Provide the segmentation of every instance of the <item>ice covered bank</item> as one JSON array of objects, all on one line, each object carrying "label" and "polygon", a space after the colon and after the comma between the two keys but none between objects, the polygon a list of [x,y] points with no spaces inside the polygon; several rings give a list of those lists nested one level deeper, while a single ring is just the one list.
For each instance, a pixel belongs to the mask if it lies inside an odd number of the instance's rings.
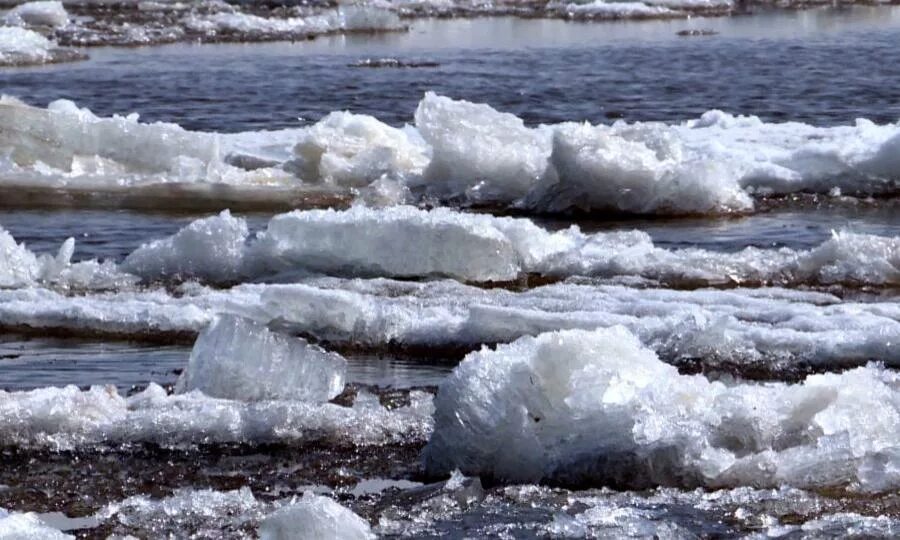
[{"label": "ice covered bank", "polygon": [[149,282],[195,278],[209,283],[228,284],[245,279],[286,281],[313,274],[347,277],[450,278],[473,282],[508,282],[530,275],[560,278],[579,276],[610,278],[626,276],[650,279],[666,285],[804,285],[895,286],[900,284],[900,238],[840,232],[812,250],[746,248],[733,254],[693,248],[671,250],[657,247],[648,234],[638,231],[585,234],[576,226],[555,233],[538,226],[531,220],[467,213],[441,208],[428,211],[404,205],[378,209],[355,205],[347,211],[321,210],[297,211],[272,217],[265,230],[251,238],[245,221],[226,212],[195,221],[171,237],[146,244],[127,256],[120,269]]},{"label": "ice covered bank", "polygon": [[635,214],[727,214],[753,211],[755,197],[807,193],[855,196],[896,196],[900,187],[900,164],[897,159],[900,131],[897,124],[877,125],[861,119],[855,125],[823,128],[797,123],[771,123],[712,110],[698,119],[672,124],[650,122],[606,125],[568,123],[530,127],[518,118],[485,105],[458,101],[428,93],[416,109],[414,127],[395,128],[363,114],[333,113],[313,126],[275,132],[253,132],[225,135],[189,132],[170,124],[138,124],[136,116],[99,118],[67,101],[54,102],[46,110],[29,107],[8,97],[0,103],[0,149],[10,157],[0,163],[4,188],[15,185],[73,190],[132,190],[145,185],[243,187],[272,202],[284,197],[284,188],[299,188],[377,200],[382,204],[427,200],[456,204],[501,206],[542,213],[580,211]]},{"label": "ice covered bank", "polygon": [[900,487],[900,447],[896,435],[900,426],[900,376],[875,364],[843,373],[810,376],[800,384],[771,383],[759,385],[712,382],[702,376],[680,375],[622,327],[590,332],[572,331],[545,334],[469,355],[442,386],[436,401],[435,428],[424,454],[425,465],[431,474],[444,474],[458,468],[469,474],[481,474],[512,482],[552,481],[570,484],[643,486],[666,485],[722,487],[735,485],[820,487],[850,485],[863,490],[884,491]]}]

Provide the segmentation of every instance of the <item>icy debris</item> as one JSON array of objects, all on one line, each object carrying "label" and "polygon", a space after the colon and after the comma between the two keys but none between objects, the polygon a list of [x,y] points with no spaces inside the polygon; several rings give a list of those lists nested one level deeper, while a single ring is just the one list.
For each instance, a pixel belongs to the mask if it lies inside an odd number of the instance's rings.
[{"label": "icy debris", "polygon": [[[103,521],[114,519],[120,524],[131,529],[140,528],[153,531],[160,536],[176,535],[183,534],[184,528],[195,526],[201,530],[209,528],[218,534],[227,529],[231,530],[255,521],[260,517],[263,505],[256,500],[249,488],[244,488],[225,492],[206,489],[195,490],[189,489],[176,490],[174,494],[160,499],[152,499],[143,495],[136,495],[121,501],[109,504],[97,512],[96,516]],[[174,523],[180,524],[181,529],[168,530]]]},{"label": "icy debris", "polygon": [[680,375],[675,368],[662,362],[623,327],[594,331],[566,331],[523,338],[511,344],[470,354],[455,370],[436,398],[435,429],[423,456],[428,473],[439,474],[458,468],[468,474],[484,474],[512,482],[548,480],[574,484],[596,483],[635,486],[670,485],[719,487],[740,485],[816,487],[855,485],[860,489],[896,489],[898,485],[871,484],[861,470],[873,460],[888,460],[887,466],[897,468],[900,455],[895,434],[900,427],[900,376],[875,364],[838,374],[812,375],[796,386],[783,383],[725,385],[698,375]]},{"label": "icy debris", "polygon": [[94,387],[84,392],[73,386],[62,388],[43,388],[26,392],[0,392],[0,438],[6,445],[66,449],[139,443],[150,443],[166,446],[214,443],[236,443],[259,444],[274,442],[302,442],[327,441],[333,444],[381,444],[420,440],[431,431],[432,396],[421,392],[411,392],[409,406],[388,410],[375,400],[349,407],[284,400],[248,402],[212,398],[197,392],[169,396],[159,385],[151,384],[147,389],[126,399],[118,394],[114,387]]},{"label": "icy debris", "polygon": [[43,522],[38,515],[32,512],[24,513],[8,512],[0,507],[0,540],[61,540],[72,539],[76,537],[65,534]]},{"label": "icy debris", "polygon": [[248,230],[246,222],[243,218],[235,218],[226,210],[218,215],[193,221],[173,236],[143,245],[128,256],[121,266],[124,271],[137,275],[148,281],[164,279],[187,279],[201,277],[212,282],[225,283],[233,281],[239,277],[242,267]]},{"label": "icy debris", "polygon": [[330,400],[343,391],[346,362],[340,355],[328,352],[301,339],[271,332],[264,326],[250,320],[229,315],[223,315],[214,320],[199,336],[190,355],[187,367],[179,380],[176,391],[180,393],[198,390],[209,396],[246,401],[257,401],[277,399],[304,401],[318,403]]},{"label": "icy debris", "polygon": [[46,27],[53,28],[65,26],[69,21],[69,17],[61,1],[34,1],[20,4],[16,6],[6,13],[4,21],[7,25],[14,26]]},{"label": "icy debris", "polygon": [[882,516],[874,517],[861,515],[854,513],[838,513],[824,516],[818,519],[809,521],[803,524],[800,529],[805,537],[881,538],[896,538],[900,533],[900,521],[889,516]]},{"label": "icy debris", "polygon": [[262,521],[259,530],[260,540],[315,540],[323,538],[330,538],[344,540],[368,540],[376,538],[367,522],[350,510],[327,497],[307,492],[300,500],[276,510]]}]

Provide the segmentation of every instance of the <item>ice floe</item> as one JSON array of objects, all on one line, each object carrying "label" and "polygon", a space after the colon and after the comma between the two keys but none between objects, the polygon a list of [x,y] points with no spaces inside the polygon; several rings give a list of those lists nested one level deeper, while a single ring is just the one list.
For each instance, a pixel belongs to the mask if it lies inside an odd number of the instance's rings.
[{"label": "ice floe", "polygon": [[410,405],[388,410],[375,399],[360,395],[353,407],[282,400],[247,402],[208,397],[198,391],[169,396],[159,385],[151,384],[146,390],[125,399],[112,387],[95,386],[85,392],[73,386],[62,388],[48,387],[25,392],[0,392],[0,438],[5,445],[67,449],[140,443],[151,443],[169,447],[195,444],[240,443],[256,444],[280,442],[296,443],[322,441],[336,445],[397,443],[418,440],[430,433],[432,402],[430,394],[412,392]]},{"label": "ice floe", "polygon": [[710,111],[698,119],[670,124],[647,122],[596,125],[569,123],[528,127],[521,119],[483,104],[475,104],[426,93],[414,114],[414,126],[391,127],[369,116],[335,112],[314,125],[276,132],[218,134],[190,132],[170,124],[140,124],[135,116],[99,118],[67,101],[54,102],[46,109],[31,108],[9,97],[0,102],[0,147],[7,156],[0,164],[6,178],[3,184],[90,190],[127,190],[146,184],[242,186],[270,192],[273,203],[286,187],[330,190],[365,199],[369,190],[377,193],[383,204],[420,201],[502,206],[539,213],[581,211],[638,214],[727,214],[753,211],[756,197],[802,193],[895,196],[900,188],[896,150],[900,134],[897,124],[878,125],[863,119],[849,126],[819,127],[794,122],[766,123],[757,118]]},{"label": "ice floe", "polygon": [[346,361],[337,354],[328,352],[303,340],[277,334],[250,320],[232,316],[221,316],[213,321],[198,337],[186,367],[175,389],[180,393],[198,390],[209,396],[247,401],[280,399],[313,402],[325,402],[337,396],[344,388]]},{"label": "ice floe", "polygon": [[569,331],[524,338],[508,345],[470,354],[443,385],[436,400],[435,431],[425,451],[426,468],[434,474],[459,469],[469,474],[486,474],[508,482],[550,480],[573,484],[725,486],[735,485],[819,487],[852,484],[863,490],[893,490],[900,478],[889,473],[897,469],[900,453],[895,436],[900,420],[900,384],[897,374],[874,365],[838,374],[811,375],[800,384],[770,383],[762,385],[715,383],[700,375],[680,375],[622,327],[589,332]]},{"label": "ice floe", "polygon": [[120,269],[149,281],[196,279],[212,283],[226,284],[243,279],[280,279],[317,273],[345,277],[393,277],[412,278],[449,277],[471,282],[510,281],[531,274],[560,278],[579,276],[610,278],[626,276],[650,279],[676,286],[761,284],[804,285],[895,286],[900,284],[900,239],[842,231],[812,250],[747,248],[734,254],[693,248],[671,249],[657,247],[646,232],[632,231],[585,234],[576,226],[552,233],[528,219],[465,213],[443,208],[427,211],[404,205],[376,209],[357,205],[346,211],[324,210],[297,211],[272,217],[265,229],[249,241],[246,222],[227,213],[195,221],[171,237],[146,244],[128,256]]}]

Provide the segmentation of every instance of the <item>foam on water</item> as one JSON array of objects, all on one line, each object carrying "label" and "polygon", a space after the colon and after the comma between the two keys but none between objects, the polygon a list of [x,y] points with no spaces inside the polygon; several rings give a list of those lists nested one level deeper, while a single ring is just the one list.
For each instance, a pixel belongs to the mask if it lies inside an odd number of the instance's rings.
[{"label": "foam on water", "polygon": [[900,453],[894,434],[900,426],[900,381],[896,373],[874,365],[838,374],[813,375],[800,384],[771,383],[763,385],[714,383],[699,375],[680,375],[622,327],[590,332],[569,331],[524,338],[506,346],[470,354],[442,386],[436,402],[435,429],[423,456],[429,473],[445,473],[457,468],[469,474],[486,474],[508,482],[550,480],[576,484],[609,482],[626,485],[702,485],[714,487],[738,485],[818,487],[853,484],[861,489],[881,491],[897,488]]},{"label": "foam on water", "polygon": [[127,190],[139,185],[165,182],[177,184],[227,184],[269,190],[275,198],[284,186],[326,187],[363,198],[375,191],[382,204],[419,200],[507,206],[534,212],[592,211],[637,214],[723,214],[753,211],[754,197],[800,193],[895,196],[899,191],[897,152],[900,130],[896,124],[877,125],[862,119],[853,125],[823,128],[794,122],[772,123],[711,110],[698,119],[671,124],[645,122],[596,125],[569,123],[529,127],[519,118],[485,106],[426,93],[415,113],[415,127],[395,128],[364,115],[332,113],[315,125],[277,132],[251,132],[229,135],[188,132],[172,124],[139,124],[135,116],[101,119],[69,102],[55,102],[45,110],[29,107],[7,97],[0,104],[0,147],[9,156],[0,163],[8,185],[49,186],[88,190]]},{"label": "foam on water", "polygon": [[185,370],[179,380],[175,390],[180,393],[198,390],[209,396],[247,401],[280,399],[324,403],[336,396],[344,389],[346,362],[341,356],[326,351],[303,340],[277,334],[252,321],[232,316],[221,316],[214,320],[198,337]]}]

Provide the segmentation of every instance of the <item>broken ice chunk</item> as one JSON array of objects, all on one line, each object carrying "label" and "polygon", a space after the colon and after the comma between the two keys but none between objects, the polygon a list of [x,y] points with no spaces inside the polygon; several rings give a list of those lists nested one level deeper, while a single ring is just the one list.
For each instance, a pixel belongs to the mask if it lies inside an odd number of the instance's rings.
[{"label": "broken ice chunk", "polygon": [[194,346],[186,369],[179,381],[176,390],[180,393],[198,390],[212,397],[249,401],[272,400],[293,400],[315,402],[329,401],[343,390],[346,362],[340,355],[328,352],[303,340],[271,332],[264,326],[250,320],[230,315],[217,317],[199,336]]},{"label": "broken ice chunk", "polygon": [[324,538],[347,540],[366,540],[375,538],[368,523],[361,517],[327,497],[315,495],[308,491],[300,501],[280,509],[268,516],[262,523],[259,530],[260,540],[314,540]]}]

